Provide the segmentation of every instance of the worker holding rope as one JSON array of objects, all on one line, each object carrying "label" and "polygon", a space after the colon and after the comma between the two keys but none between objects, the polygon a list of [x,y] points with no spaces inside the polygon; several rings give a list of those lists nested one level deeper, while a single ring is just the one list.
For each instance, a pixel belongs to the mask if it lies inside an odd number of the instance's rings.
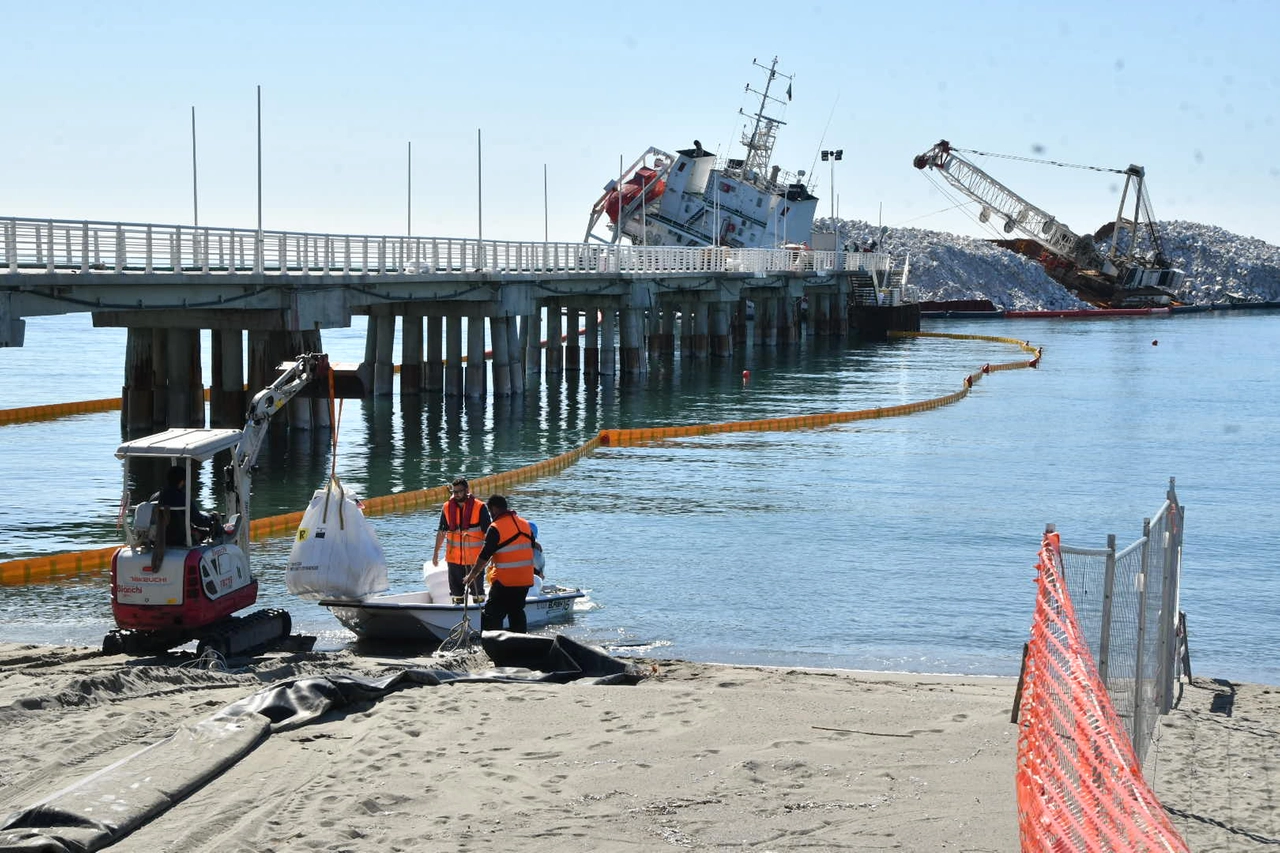
[{"label": "worker holding rope", "polygon": [[463,579],[475,563],[485,543],[485,536],[491,525],[491,516],[488,508],[470,493],[468,480],[459,476],[451,484],[452,495],[442,508],[432,556],[433,565],[438,564],[441,543],[447,541],[446,558],[448,565],[448,578],[452,603],[463,604],[465,593],[470,592],[475,603],[484,601],[483,578]]},{"label": "worker holding rope", "polygon": [[529,523],[510,510],[505,496],[494,494],[488,499],[487,505],[492,517],[492,523],[485,536],[484,545],[467,577],[468,583],[479,579],[489,561],[493,562],[492,581],[481,619],[482,630],[501,630],[505,618],[510,631],[526,634],[527,626],[525,603],[529,588],[534,585],[536,540]]}]

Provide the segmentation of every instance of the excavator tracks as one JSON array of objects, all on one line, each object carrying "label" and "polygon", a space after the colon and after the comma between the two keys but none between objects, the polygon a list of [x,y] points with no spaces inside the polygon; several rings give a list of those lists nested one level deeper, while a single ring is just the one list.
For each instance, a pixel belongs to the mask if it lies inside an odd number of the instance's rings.
[{"label": "excavator tracks", "polygon": [[197,641],[197,656],[212,651],[223,657],[234,657],[269,649],[291,638],[292,622],[288,611],[277,608],[269,608],[241,617],[231,616],[205,628],[188,632],[167,631],[159,632],[132,630],[114,630],[105,636],[102,649],[103,654],[159,655],[193,640]]}]

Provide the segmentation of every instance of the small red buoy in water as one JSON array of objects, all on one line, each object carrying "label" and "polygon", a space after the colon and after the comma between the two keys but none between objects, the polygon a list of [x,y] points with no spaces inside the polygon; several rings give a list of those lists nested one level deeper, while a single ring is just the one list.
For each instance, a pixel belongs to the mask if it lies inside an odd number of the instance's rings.
[{"label": "small red buoy in water", "polygon": [[1158,344],[1158,340],[1153,340],[1152,342],[1152,346],[1157,346]]},{"label": "small red buoy in water", "polygon": [[750,379],[750,371],[745,369],[742,373],[742,381],[744,385],[748,383]]}]

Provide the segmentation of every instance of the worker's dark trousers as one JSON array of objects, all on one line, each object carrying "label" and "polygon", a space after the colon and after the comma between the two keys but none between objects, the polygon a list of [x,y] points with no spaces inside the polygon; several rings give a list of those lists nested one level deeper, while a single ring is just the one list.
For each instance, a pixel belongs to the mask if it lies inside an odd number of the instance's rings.
[{"label": "worker's dark trousers", "polygon": [[482,613],[481,624],[482,630],[502,630],[504,617],[508,623],[508,630],[519,633],[527,633],[527,623],[525,611],[525,600],[530,587],[509,587],[495,581],[490,585],[489,594]]},{"label": "worker's dark trousers", "polygon": [[[465,575],[472,569],[470,565],[449,562],[448,567],[448,577],[451,597],[459,597],[463,595]],[[474,579],[468,588],[474,598],[483,597],[483,574]]]}]

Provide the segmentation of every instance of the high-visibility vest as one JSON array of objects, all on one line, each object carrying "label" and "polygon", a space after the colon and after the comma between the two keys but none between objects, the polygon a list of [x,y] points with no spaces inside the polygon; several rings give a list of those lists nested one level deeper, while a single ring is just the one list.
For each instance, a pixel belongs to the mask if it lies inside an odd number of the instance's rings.
[{"label": "high-visibility vest", "polygon": [[444,504],[444,514],[447,526],[446,539],[446,558],[447,562],[469,566],[474,565],[484,545],[484,532],[481,528],[481,518],[482,504],[471,495],[461,506],[455,501],[451,499]]},{"label": "high-visibility vest", "polygon": [[493,519],[492,526],[498,530],[499,547],[492,556],[493,566],[492,580],[508,587],[528,587],[534,584],[534,561],[533,536],[528,523],[512,511]]}]

